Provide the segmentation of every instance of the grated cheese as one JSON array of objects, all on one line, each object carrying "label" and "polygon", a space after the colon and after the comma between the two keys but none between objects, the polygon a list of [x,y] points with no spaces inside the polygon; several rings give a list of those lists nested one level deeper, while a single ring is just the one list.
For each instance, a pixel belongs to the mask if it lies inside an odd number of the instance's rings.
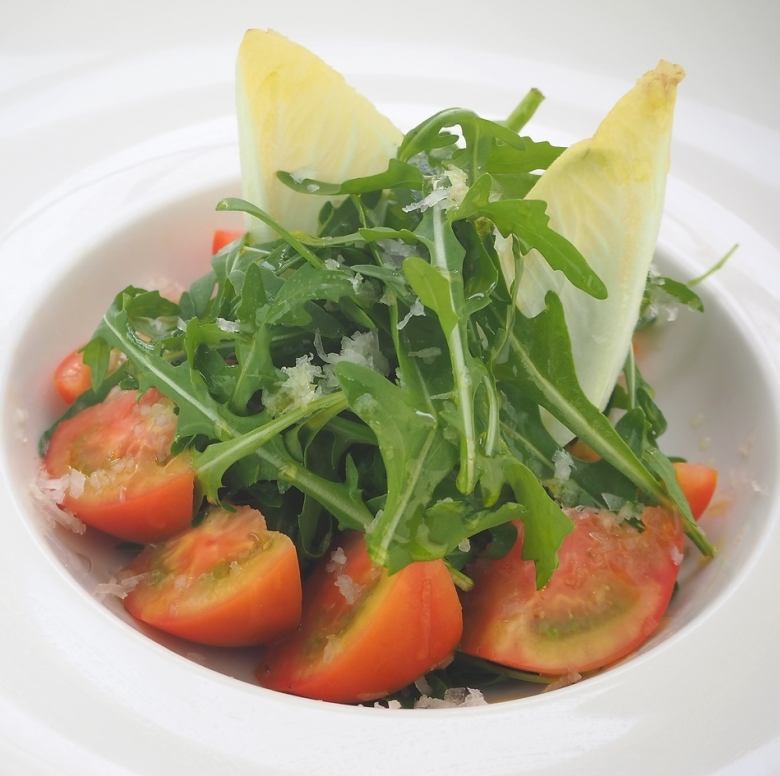
[{"label": "grated cheese", "polygon": [[403,330],[412,318],[412,317],[423,316],[425,315],[425,310],[424,306],[419,298],[415,298],[415,300],[411,306],[407,314],[398,322],[397,327],[398,331]]},{"label": "grated cheese", "polygon": [[465,707],[488,705],[481,691],[477,689],[463,687],[461,688],[450,688],[446,690],[442,699],[423,695],[414,703],[414,708],[419,709],[435,709]]},{"label": "grated cheese", "polygon": [[237,322],[218,317],[216,320],[216,324],[219,329],[224,332],[231,333],[238,333],[240,330],[240,324]]},{"label": "grated cheese", "polygon": [[377,331],[361,332],[357,331],[351,337],[343,337],[341,341],[341,348],[339,353],[325,353],[319,332],[315,333],[314,345],[318,356],[326,365],[323,370],[324,377],[323,386],[326,390],[333,390],[339,386],[334,369],[335,365],[341,362],[355,363],[367,367],[384,375],[389,371],[389,363],[381,351]]},{"label": "grated cheese", "polygon": [[336,571],[339,567],[343,567],[347,561],[346,555],[342,547],[338,546],[331,554],[330,559],[326,565],[326,571],[330,573]]},{"label": "grated cheese", "polygon": [[150,576],[148,572],[136,575],[122,578],[111,577],[108,582],[97,585],[94,591],[94,595],[101,600],[110,595],[123,599],[143,581]]},{"label": "grated cheese", "polygon": [[352,605],[359,599],[360,595],[364,588],[364,586],[357,583],[347,574],[342,573],[335,577],[334,583],[341,594],[348,604]]},{"label": "grated cheese", "polygon": [[573,460],[571,455],[566,450],[560,449],[555,451],[552,457],[552,461],[554,465],[554,478],[560,483],[566,483],[570,478],[573,465]]},{"label": "grated cheese", "polygon": [[295,366],[281,368],[286,380],[274,391],[264,390],[262,394],[262,400],[265,407],[273,416],[280,415],[285,411],[304,407],[323,394],[317,382],[323,375],[322,368],[313,364],[311,355],[297,357]]}]

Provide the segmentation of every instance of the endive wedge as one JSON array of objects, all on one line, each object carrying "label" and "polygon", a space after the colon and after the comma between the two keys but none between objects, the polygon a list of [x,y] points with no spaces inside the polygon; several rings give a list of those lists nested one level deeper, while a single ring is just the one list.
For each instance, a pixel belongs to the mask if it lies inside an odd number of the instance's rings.
[{"label": "endive wedge", "polygon": [[[240,152],[244,197],[267,212],[286,228],[314,232],[317,225],[317,216],[326,199],[293,192],[276,178],[276,172],[282,170],[305,177],[337,181],[384,171],[402,138],[400,131],[367,100],[348,85],[342,76],[305,48],[275,32],[252,29],[246,32],[239,50],[237,65],[237,104]],[[248,226],[257,240],[275,236],[266,225],[252,218]]]},{"label": "endive wedge", "polygon": [[[554,289],[563,303],[580,385],[592,403],[604,409],[627,356],[659,230],[669,159],[671,131],[677,84],[685,76],[682,68],[662,60],[655,69],[645,74],[630,91],[621,98],[599,126],[594,136],[569,147],[546,171],[526,197],[546,201],[551,227],[574,243],[606,285],[609,295],[605,301],[590,297],[567,282],[561,273],[552,271],[536,250],[524,257],[516,298],[518,308],[530,318],[542,311],[546,292]],[[501,240],[497,246],[508,283],[515,277],[511,243]],[[548,416],[545,423],[561,445],[569,441],[574,435]]]}]

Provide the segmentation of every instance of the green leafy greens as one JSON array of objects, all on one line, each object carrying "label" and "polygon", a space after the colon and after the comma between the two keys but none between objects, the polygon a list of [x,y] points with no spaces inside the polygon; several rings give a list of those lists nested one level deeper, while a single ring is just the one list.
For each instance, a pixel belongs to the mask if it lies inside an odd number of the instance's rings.
[{"label": "green leafy greens", "polygon": [[[446,558],[456,578],[474,552],[490,543],[490,552],[506,551],[513,541],[512,520],[524,521],[524,557],[535,562],[539,587],[556,569],[558,548],[573,525],[562,508],[579,503],[613,509],[615,497],[628,504],[662,504],[679,510],[688,534],[705,554],[714,551],[690,514],[657,441],[666,424],[649,388],[629,358],[625,389],[615,390],[627,413],[616,423],[590,403],[578,385],[563,308],[554,292],[537,318],[526,318],[516,308],[493,245],[497,234],[513,240],[518,277],[526,254],[534,248],[580,292],[603,300],[608,290],[574,245],[550,228],[544,202],[524,198],[538,177],[563,149],[516,134],[542,99],[533,91],[503,125],[458,108],[440,112],[410,131],[383,173],[342,182],[301,180],[281,171],[278,179],[299,192],[342,199],[323,205],[318,234],[291,233],[254,204],[237,199],[222,200],[217,209],[247,212],[271,227],[278,239],[262,244],[236,240],[214,257],[212,271],[192,284],[178,304],[143,289],[128,287],[115,298],[83,354],[93,373],[93,389],[78,406],[100,401],[114,385],[158,390],[172,400],[178,411],[177,449],[191,448],[201,492],[211,502],[246,503],[262,508],[271,527],[295,538],[303,564],[324,554],[335,529],[364,530],[372,559],[394,571],[415,560]],[[542,407],[602,456],[598,463],[573,461],[565,483],[554,475],[560,450],[541,422]],[[689,287],[666,278],[650,278],[644,315],[662,292],[694,308],[699,300]],[[112,348],[127,356],[118,373],[108,370]]]}]

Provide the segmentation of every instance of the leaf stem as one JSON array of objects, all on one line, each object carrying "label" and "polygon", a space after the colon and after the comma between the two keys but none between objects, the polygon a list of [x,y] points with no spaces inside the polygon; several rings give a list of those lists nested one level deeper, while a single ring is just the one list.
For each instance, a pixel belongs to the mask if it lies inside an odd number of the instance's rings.
[{"label": "leaf stem", "polygon": [[455,586],[463,592],[468,592],[473,589],[474,585],[473,579],[461,571],[455,568],[450,562],[445,560],[444,562]]},{"label": "leaf stem", "polygon": [[213,472],[221,482],[221,475],[233,463],[255,452],[289,427],[302,420],[324,410],[340,411],[347,408],[347,400],[343,393],[337,392],[316,399],[301,407],[295,408],[274,419],[267,422],[249,432],[226,441],[213,444],[196,457],[196,471],[201,482],[208,481]]},{"label": "leaf stem", "polygon": [[631,345],[627,355],[624,367],[624,373],[626,381],[627,403],[627,410],[630,411],[636,408],[637,380],[636,364],[633,345]]},{"label": "leaf stem", "polygon": [[[450,331],[444,331],[449,348],[458,400],[457,404],[463,428],[460,449],[460,467],[457,477],[457,486],[461,493],[468,494],[472,492],[476,484],[476,463],[477,457],[473,403],[473,385],[470,372],[464,354],[465,350],[468,346],[464,335],[464,323],[462,319],[458,319]],[[437,205],[433,210],[433,249],[431,257],[433,265],[437,267],[446,278],[450,276],[446,255],[441,214],[441,207]],[[448,284],[451,309],[458,312],[459,306],[453,296],[453,286],[451,280]]]},{"label": "leaf stem", "polygon": [[220,211],[233,211],[244,212],[256,218],[270,227],[308,262],[317,268],[324,268],[324,262],[304,245],[302,241],[282,226],[263,210],[252,204],[239,198],[225,198],[218,203],[216,209]]},{"label": "leaf stem", "polygon": [[544,99],[543,93],[536,88],[531,88],[503,124],[514,132],[519,132],[527,123],[532,117]]},{"label": "leaf stem", "polygon": [[699,284],[711,275],[723,267],[730,258],[732,257],[739,247],[739,243],[735,243],[719,260],[702,274],[692,280],[688,281],[687,286],[692,287]]}]

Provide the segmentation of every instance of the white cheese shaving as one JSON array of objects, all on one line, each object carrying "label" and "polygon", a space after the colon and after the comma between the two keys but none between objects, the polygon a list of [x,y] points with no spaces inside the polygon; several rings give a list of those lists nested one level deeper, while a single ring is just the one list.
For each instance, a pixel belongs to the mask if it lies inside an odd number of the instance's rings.
[{"label": "white cheese shaving", "polygon": [[410,212],[417,211],[424,212],[429,208],[439,204],[448,199],[449,193],[449,188],[439,188],[434,190],[420,200],[412,203],[402,208],[403,212]]},{"label": "white cheese shaving", "polygon": [[219,329],[224,332],[233,333],[238,333],[240,330],[240,324],[237,322],[218,317],[216,320],[216,324]]},{"label": "white cheese shaving", "polygon": [[423,304],[419,298],[415,298],[415,300],[412,304],[407,314],[398,322],[397,327],[399,331],[405,328],[406,326],[413,317],[425,315],[425,309]]},{"label": "white cheese shaving", "polygon": [[149,576],[148,572],[136,575],[122,578],[111,577],[108,582],[99,584],[95,587],[94,594],[97,598],[101,600],[110,595],[123,599],[143,581]]},{"label": "white cheese shaving", "polygon": [[403,708],[401,702],[395,699],[390,700],[386,701],[386,706],[382,701],[377,701],[373,704],[373,708],[388,709],[394,710]]},{"label": "white cheese shaving", "polygon": [[488,705],[481,691],[477,689],[462,687],[460,688],[450,688],[445,691],[443,699],[436,698],[423,695],[415,702],[414,707],[421,709],[435,709],[479,706]]},{"label": "white cheese shaving", "polygon": [[327,390],[332,390],[338,387],[338,381],[335,375],[334,366],[342,361],[361,365],[386,375],[389,369],[389,363],[381,351],[376,330],[368,332],[355,332],[352,336],[342,338],[340,353],[325,353],[320,334],[316,332],[314,342],[318,357],[325,363],[323,387]]},{"label": "white cheese shaving", "polygon": [[343,548],[340,546],[334,549],[326,566],[326,571],[331,573],[344,566],[347,562],[347,558]]},{"label": "white cheese shaving", "polygon": [[69,492],[74,498],[78,498],[83,495],[87,478],[83,473],[78,470],[71,468],[68,487]]},{"label": "white cheese shaving", "polygon": [[554,465],[554,477],[558,482],[563,483],[569,480],[573,466],[573,460],[571,455],[563,449],[560,449],[555,451],[552,457],[552,461]]},{"label": "white cheese shaving", "polygon": [[335,577],[334,583],[339,591],[349,605],[354,604],[359,598],[364,586],[357,583],[347,574],[342,573]]},{"label": "white cheese shaving", "polygon": [[412,255],[416,252],[415,246],[406,243],[397,239],[382,240],[377,243],[382,251],[382,259],[384,263],[397,268],[400,267],[404,259]]},{"label": "white cheese shaving", "polygon": [[469,189],[467,175],[465,171],[455,166],[452,166],[445,170],[445,175],[450,183],[446,207],[450,208],[459,207],[462,203]]},{"label": "white cheese shaving", "polygon": [[286,380],[274,391],[264,390],[262,396],[262,400],[265,407],[273,416],[277,416],[286,411],[306,406],[323,394],[317,382],[323,377],[323,371],[321,367],[313,364],[311,355],[297,357],[295,366],[281,368]]},{"label": "white cheese shaving", "polygon": [[359,273],[356,272],[350,279],[354,294],[358,294],[363,283],[363,276]]}]

